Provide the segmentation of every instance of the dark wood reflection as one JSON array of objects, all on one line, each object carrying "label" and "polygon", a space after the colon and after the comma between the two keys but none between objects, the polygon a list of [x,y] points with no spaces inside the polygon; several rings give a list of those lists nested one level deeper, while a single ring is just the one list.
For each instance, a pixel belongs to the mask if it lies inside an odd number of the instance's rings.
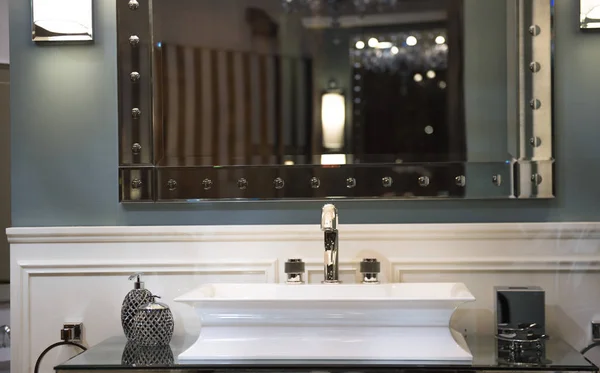
[{"label": "dark wood reflection", "polygon": [[[300,162],[310,163],[312,124],[306,118],[302,124],[296,114],[303,111],[305,119],[310,111],[312,79],[309,59],[205,48],[161,43],[155,54],[162,67],[162,98],[165,158],[179,159],[182,165],[263,165],[283,163],[284,155],[305,157]],[[288,102],[284,104],[284,97],[297,98]]]}]

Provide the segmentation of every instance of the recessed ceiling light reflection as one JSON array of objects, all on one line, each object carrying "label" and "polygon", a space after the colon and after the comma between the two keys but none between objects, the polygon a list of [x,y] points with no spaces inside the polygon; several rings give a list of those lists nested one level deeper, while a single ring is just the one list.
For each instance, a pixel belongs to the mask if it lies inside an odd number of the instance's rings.
[{"label": "recessed ceiling light reflection", "polygon": [[414,75],[414,81],[417,82],[421,82],[423,80],[423,76],[420,74],[418,73]]},{"label": "recessed ceiling light reflection", "polygon": [[391,49],[391,53],[394,55],[398,54],[399,52],[399,48],[395,46],[394,45]]},{"label": "recessed ceiling light reflection", "polygon": [[365,45],[366,44],[362,41],[357,41],[355,45],[356,49],[360,49],[358,50],[364,49]]},{"label": "recessed ceiling light reflection", "polygon": [[428,72],[427,70],[426,76],[430,79],[432,79],[436,77],[436,75],[435,71],[431,70],[429,70]]},{"label": "recessed ceiling light reflection", "polygon": [[376,47],[376,48],[381,49],[388,49],[392,48],[393,44],[390,42],[379,42]]},{"label": "recessed ceiling light reflection", "polygon": [[379,43],[378,39],[374,38],[370,38],[368,41],[368,46],[372,48],[373,48],[377,47]]},{"label": "recessed ceiling light reflection", "polygon": [[418,42],[416,37],[414,36],[408,36],[406,40],[406,44],[409,46],[413,46],[417,45]]},{"label": "recessed ceiling light reflection", "polygon": [[445,37],[440,35],[441,36],[437,36],[435,39],[436,44],[440,45],[445,43],[446,41]]},{"label": "recessed ceiling light reflection", "polygon": [[448,86],[447,85],[445,81],[440,81],[438,84],[438,85],[440,89],[444,89]]}]

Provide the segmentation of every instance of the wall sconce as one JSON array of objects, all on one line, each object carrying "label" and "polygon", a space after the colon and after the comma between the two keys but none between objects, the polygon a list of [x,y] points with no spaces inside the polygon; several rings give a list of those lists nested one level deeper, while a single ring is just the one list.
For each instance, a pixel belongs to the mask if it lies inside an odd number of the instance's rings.
[{"label": "wall sconce", "polygon": [[75,41],[77,42],[93,40],[93,29],[92,0],[32,0],[32,40],[36,42],[60,42]]},{"label": "wall sconce", "polygon": [[321,111],[322,131],[323,147],[328,150],[338,150],[344,148],[344,137],[346,117],[345,97],[342,91],[338,89],[335,81],[331,81],[328,88],[323,94],[321,100]]},{"label": "wall sconce", "polygon": [[596,29],[600,28],[600,0],[580,0],[580,29]]}]

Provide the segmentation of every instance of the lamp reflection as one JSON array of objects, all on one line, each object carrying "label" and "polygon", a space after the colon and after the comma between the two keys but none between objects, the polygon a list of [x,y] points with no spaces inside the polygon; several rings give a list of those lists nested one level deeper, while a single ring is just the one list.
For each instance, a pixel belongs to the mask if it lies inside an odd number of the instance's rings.
[{"label": "lamp reflection", "polygon": [[337,149],[342,149],[344,145],[345,113],[345,96],[339,91],[330,90],[322,95],[321,110],[323,147],[330,150]]},{"label": "lamp reflection", "polygon": [[347,164],[347,159],[346,154],[324,154],[322,155],[321,156],[321,165],[342,165]]}]

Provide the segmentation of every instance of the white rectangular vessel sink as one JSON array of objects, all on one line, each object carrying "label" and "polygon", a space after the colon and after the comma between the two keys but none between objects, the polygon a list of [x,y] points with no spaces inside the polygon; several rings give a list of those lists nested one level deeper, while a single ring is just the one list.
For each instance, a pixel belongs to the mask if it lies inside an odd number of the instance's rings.
[{"label": "white rectangular vessel sink", "polygon": [[319,360],[327,359],[358,360],[375,359],[409,361],[471,361],[472,356],[462,336],[450,328],[450,319],[456,308],[463,303],[476,300],[463,283],[397,283],[372,285],[358,284],[326,284],[304,285],[270,284],[206,284],[174,300],[194,306],[201,320],[202,326],[197,342],[179,356],[179,363],[229,359],[258,360],[296,359]]}]

